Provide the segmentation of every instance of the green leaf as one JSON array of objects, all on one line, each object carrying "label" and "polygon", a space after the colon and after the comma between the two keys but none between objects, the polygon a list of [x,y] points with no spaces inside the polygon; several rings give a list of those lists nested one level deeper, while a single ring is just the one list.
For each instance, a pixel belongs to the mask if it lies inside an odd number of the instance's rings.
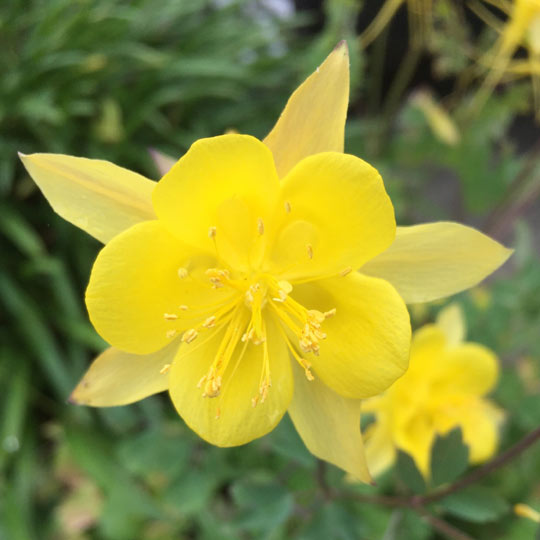
[{"label": "green leaf", "polygon": [[353,540],[366,537],[366,527],[362,520],[359,520],[357,514],[351,512],[336,500],[325,505],[316,512],[313,518],[307,525],[298,537],[298,540]]},{"label": "green leaf", "polygon": [[454,516],[471,522],[482,523],[497,520],[499,517],[508,512],[509,506],[507,502],[501,497],[490,490],[480,486],[472,486],[448,496],[441,501],[441,505],[445,511]]},{"label": "green leaf", "polygon": [[294,510],[294,498],[286,489],[270,479],[260,478],[237,482],[232,488],[232,496],[241,509],[237,522],[237,526],[252,532],[266,532],[278,527],[286,521]]},{"label": "green leaf", "polygon": [[424,540],[430,536],[431,528],[418,514],[411,510],[406,510],[400,509],[394,511],[391,516],[387,527],[381,540],[407,540],[411,539],[418,540]]},{"label": "green leaf", "polygon": [[466,444],[463,443],[461,428],[456,428],[443,436],[438,435],[433,444],[431,452],[431,485],[434,487],[442,484],[451,482],[464,472],[468,466],[469,450]]},{"label": "green leaf", "polygon": [[315,463],[315,459],[313,455],[309,453],[293,425],[288,415],[286,415],[279,424],[266,438],[269,443],[273,451],[289,460],[295,461],[304,467],[313,467]]},{"label": "green leaf", "polygon": [[421,493],[425,492],[426,486],[425,481],[414,460],[410,455],[400,450],[398,453],[396,463],[396,473],[400,481],[404,483],[413,493]]},{"label": "green leaf", "polygon": [[175,511],[185,516],[192,516],[202,512],[209,507],[209,502],[217,488],[219,478],[213,470],[200,469],[195,468],[188,471],[175,480],[167,491],[164,498],[166,504]]}]

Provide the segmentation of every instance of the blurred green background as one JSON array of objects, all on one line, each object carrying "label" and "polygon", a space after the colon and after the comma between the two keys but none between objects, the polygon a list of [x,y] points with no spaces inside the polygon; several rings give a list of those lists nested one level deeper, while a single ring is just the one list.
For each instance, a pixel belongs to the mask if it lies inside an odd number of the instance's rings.
[{"label": "blurred green background", "polygon": [[[341,38],[349,40],[352,84],[346,150],[371,162],[381,171],[401,224],[446,219],[472,224],[516,250],[511,262],[482,286],[456,297],[466,312],[470,339],[493,348],[501,358],[502,376],[494,398],[507,413],[501,436],[503,450],[540,423],[540,202],[540,131],[533,118],[531,81],[525,78],[499,86],[482,107],[470,108],[482,79],[473,62],[497,37],[463,2],[435,1],[432,32],[414,49],[409,46],[407,4],[366,51],[358,38],[383,3],[340,0],[322,2],[191,0],[157,2],[149,0],[4,0],[0,6],[0,412],[0,540],[69,539],[142,540],[189,539],[430,539],[442,537],[415,513],[355,501],[350,493],[405,494],[409,491],[399,467],[383,476],[375,487],[348,484],[338,469],[322,466],[305,450],[287,417],[273,433],[244,447],[218,450],[195,437],[176,414],[165,395],[154,396],[132,406],[95,410],[68,405],[65,400],[91,360],[105,345],[89,324],[82,297],[99,243],[55,215],[19,163],[15,152],[53,152],[107,159],[157,180],[158,174],[146,150],[153,147],[178,158],[195,139],[233,129],[263,138],[271,128],[292,90],[321,62]],[[512,505],[521,501],[540,509],[540,444],[483,481],[476,490],[433,505],[434,513],[476,539],[534,539],[538,524],[513,514]],[[430,321],[443,304],[412,307],[414,326]],[[327,496],[326,482],[339,496]]]}]

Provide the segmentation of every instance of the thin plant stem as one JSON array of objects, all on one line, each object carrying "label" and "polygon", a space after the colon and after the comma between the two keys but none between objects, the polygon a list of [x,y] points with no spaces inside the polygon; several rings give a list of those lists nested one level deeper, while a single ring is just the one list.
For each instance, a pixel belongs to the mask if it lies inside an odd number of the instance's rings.
[{"label": "thin plant stem", "polygon": [[415,508],[415,511],[426,521],[431,525],[431,527],[444,536],[451,540],[474,540],[472,537],[440,518],[423,508]]},{"label": "thin plant stem", "polygon": [[484,228],[488,234],[492,235],[501,228],[500,223],[506,221],[508,212],[514,214],[515,200],[521,194],[531,175],[535,170],[538,163],[538,159],[540,155],[540,142],[533,147],[523,165],[511,184],[504,198],[493,210],[486,219],[486,224]]},{"label": "thin plant stem", "polygon": [[501,468],[516,458],[536,442],[540,439],[540,426],[525,436],[513,446],[484,465],[478,468],[469,474],[446,487],[425,495],[399,496],[372,495],[348,492],[344,493],[334,493],[332,497],[345,497],[362,502],[394,507],[422,508],[426,505],[440,500],[465,488],[475,483],[496,470]]},{"label": "thin plant stem", "polygon": [[468,475],[457,481],[446,488],[437,491],[431,494],[421,497],[421,505],[431,503],[463,489],[477,482],[494,471],[504,466],[520,455],[531,446],[540,439],[540,426],[524,437],[517,443],[504,452],[500,454],[483,466],[478,468]]},{"label": "thin plant stem", "polygon": [[385,129],[383,134],[385,138],[389,132],[393,117],[399,106],[400,100],[416,69],[420,58],[422,49],[417,46],[409,48],[404,60],[403,60],[393,81],[386,99],[384,114],[384,125]]}]

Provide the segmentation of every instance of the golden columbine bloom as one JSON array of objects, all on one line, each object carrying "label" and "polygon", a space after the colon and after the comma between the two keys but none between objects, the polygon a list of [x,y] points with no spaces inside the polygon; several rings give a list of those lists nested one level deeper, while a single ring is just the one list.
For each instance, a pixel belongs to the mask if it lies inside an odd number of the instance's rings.
[{"label": "golden columbine bloom", "polygon": [[21,157],[27,169],[57,213],[106,244],[96,259],[85,296],[92,325],[112,346],[95,360],[71,396],[71,401],[98,407],[126,404],[167,389],[177,410],[189,426],[206,440],[220,446],[242,445],[271,431],[287,410],[309,451],[362,479],[369,480],[360,436],[360,400],[380,393],[404,373],[409,362],[410,324],[405,302],[423,302],[458,292],[479,282],[506,260],[511,252],[472,228],[445,222],[396,229],[393,208],[378,172],[363,160],[343,153],[344,131],[349,89],[349,62],[346,44],[342,42],[318,69],[293,93],[275,127],[263,142],[246,135],[233,134],[200,140],[157,183],[107,162],[60,155],[38,154]]},{"label": "golden columbine bloom", "polygon": [[[540,0],[516,0],[509,2],[498,0],[483,0],[488,3],[496,6],[507,15],[508,19],[503,25],[488,11],[481,9],[481,5],[476,7],[478,13],[489,25],[494,27],[500,34],[495,44],[480,60],[483,69],[489,70],[481,91],[485,93],[489,92],[504,78],[531,76],[536,114],[540,119]],[[523,59],[512,59],[520,47],[526,49],[528,58]]]},{"label": "golden columbine bloom", "polygon": [[410,366],[405,375],[380,396],[364,401],[364,411],[373,413],[376,419],[365,431],[365,448],[370,472],[375,475],[384,471],[395,461],[397,448],[403,450],[411,456],[424,476],[429,478],[431,448],[437,434],[444,434],[457,427],[462,429],[463,440],[469,448],[469,461],[474,464],[489,459],[496,451],[498,439],[498,427],[502,419],[502,413],[497,407],[484,397],[496,384],[498,373],[497,359],[491,351],[482,345],[464,341],[465,327],[461,311],[457,305],[452,305],[440,312],[435,324],[425,325],[414,333],[411,346]]}]

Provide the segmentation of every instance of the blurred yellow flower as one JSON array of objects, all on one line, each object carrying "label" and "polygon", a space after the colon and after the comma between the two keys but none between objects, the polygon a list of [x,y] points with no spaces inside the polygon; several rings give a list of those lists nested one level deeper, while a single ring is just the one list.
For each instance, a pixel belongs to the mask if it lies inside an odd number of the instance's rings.
[{"label": "blurred yellow flower", "polygon": [[[526,76],[531,76],[536,114],[540,120],[540,0],[515,0],[511,2],[502,0],[483,0],[489,4],[494,5],[507,15],[507,21],[501,25],[498,20],[485,11],[477,8],[477,12],[485,21],[496,29],[500,35],[493,46],[480,60],[481,67],[488,72],[481,91],[486,96],[501,80]],[[525,49],[528,57],[524,59],[514,59],[514,55],[521,46]]]},{"label": "blurred yellow flower", "polygon": [[107,162],[52,154],[21,156],[26,168],[59,214],[105,243],[94,264],[86,296],[91,322],[111,346],[93,363],[71,396],[73,402],[95,406],[122,405],[166,389],[185,422],[204,439],[222,447],[241,444],[270,432],[287,410],[309,451],[364,480],[368,480],[359,426],[361,399],[381,393],[407,369],[410,340],[409,318],[404,302],[425,302],[463,290],[479,282],[507,259],[511,252],[472,228],[445,222],[396,228],[393,209],[377,170],[358,158],[342,153],[349,87],[348,49],[343,42],[291,96],[280,118],[263,143],[248,135],[231,134],[197,141],[158,183]]},{"label": "blurred yellow flower", "polygon": [[436,323],[424,326],[414,333],[411,346],[410,366],[405,375],[383,394],[364,402],[364,411],[375,414],[375,420],[365,431],[365,446],[369,469],[373,476],[381,473],[395,462],[397,448],[412,456],[423,475],[429,478],[431,446],[438,434],[444,434],[457,427],[461,427],[464,441],[469,446],[469,459],[472,464],[489,459],[496,451],[498,439],[498,427],[502,419],[502,411],[484,397],[496,384],[498,373],[497,359],[491,351],[482,345],[464,341],[465,329],[461,311],[457,305],[451,305],[440,312]]}]

